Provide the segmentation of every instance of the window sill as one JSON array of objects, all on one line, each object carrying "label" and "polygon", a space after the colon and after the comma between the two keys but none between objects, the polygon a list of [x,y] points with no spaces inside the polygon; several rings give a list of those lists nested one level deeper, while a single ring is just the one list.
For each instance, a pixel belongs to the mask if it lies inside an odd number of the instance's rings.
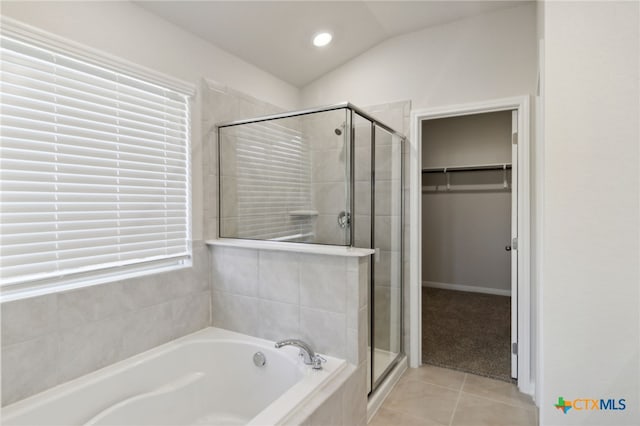
[{"label": "window sill", "polygon": [[106,284],[130,279],[192,267],[192,255],[181,260],[170,259],[149,264],[141,264],[121,270],[105,271],[101,273],[92,272],[85,275],[80,275],[76,277],[62,277],[57,279],[47,280],[40,282],[19,284],[13,285],[0,289],[0,303],[3,303],[23,299],[68,291],[96,285]]}]

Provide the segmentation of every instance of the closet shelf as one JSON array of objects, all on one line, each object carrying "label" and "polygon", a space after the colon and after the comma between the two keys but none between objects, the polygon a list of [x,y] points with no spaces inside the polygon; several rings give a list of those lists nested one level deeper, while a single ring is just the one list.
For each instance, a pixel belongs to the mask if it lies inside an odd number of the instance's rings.
[{"label": "closet shelf", "polygon": [[513,168],[511,163],[497,163],[495,164],[474,165],[462,166],[441,167],[427,168],[423,168],[421,173],[443,173],[463,171],[472,171],[495,170],[505,170]]}]

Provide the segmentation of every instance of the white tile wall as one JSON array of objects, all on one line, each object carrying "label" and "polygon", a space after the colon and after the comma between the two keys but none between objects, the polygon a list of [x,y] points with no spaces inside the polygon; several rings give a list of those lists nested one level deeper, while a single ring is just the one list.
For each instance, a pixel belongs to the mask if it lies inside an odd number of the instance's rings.
[{"label": "white tile wall", "polygon": [[54,333],[57,329],[58,298],[54,295],[45,295],[40,297],[25,300],[18,303],[5,303],[0,305],[1,319],[1,328],[2,346],[7,346],[26,341],[45,335]]},{"label": "white tile wall", "polygon": [[120,315],[129,310],[130,305],[122,288],[121,284],[116,284],[117,289],[115,292],[113,286],[107,285],[103,285],[80,289],[73,291],[61,293],[57,295],[58,315],[58,327],[63,330],[77,327],[79,324],[90,323],[103,319]]},{"label": "white tile wall", "polygon": [[300,329],[298,325],[300,322],[300,310],[296,304],[284,303],[267,300],[260,300],[258,304],[259,305],[258,314],[259,321],[258,332],[261,337],[274,341],[281,340],[287,336],[293,336],[300,335]]},{"label": "white tile wall", "polygon": [[126,321],[122,315],[116,317],[82,324],[59,333],[58,349],[59,355],[58,378],[60,382],[65,382],[115,362],[122,358],[122,337],[126,329],[125,325]]},{"label": "white tile wall", "polygon": [[272,251],[262,251],[259,257],[259,273],[258,278],[259,298],[298,305],[300,300],[300,265],[299,256],[284,252]]},{"label": "white tile wall", "polygon": [[258,313],[259,299],[255,297],[250,297],[239,294],[230,293],[214,290],[212,293],[212,322],[214,326],[254,336],[260,336],[258,331],[260,323]]},{"label": "white tile wall", "polygon": [[343,313],[338,313],[308,308],[300,307],[300,334],[301,338],[309,343],[320,352],[341,358],[347,358],[346,334],[347,330],[346,325],[346,315]]},{"label": "white tile wall", "polygon": [[299,257],[301,265],[300,272],[300,305],[304,307],[321,310],[344,314],[346,310],[346,301],[347,287],[353,283],[348,283],[347,268],[346,270],[347,258],[332,256],[319,256],[306,254]]},{"label": "white tile wall", "polygon": [[309,404],[313,404],[309,414],[302,420],[295,419],[294,423],[306,426],[317,425],[328,426],[326,425],[366,426],[367,399],[366,370],[366,363],[362,362],[357,368],[351,365],[340,383],[332,384],[321,390]]},{"label": "white tile wall", "polygon": [[[338,225],[337,219],[339,212],[348,210],[348,203],[346,186],[347,178],[347,165],[348,161],[345,138],[347,134],[343,126],[346,119],[345,109],[310,115],[303,123],[303,129],[310,142],[311,158],[310,164],[311,172],[311,191],[314,209],[320,213],[315,222],[315,243],[343,245],[348,241],[348,233]],[[337,135],[334,129],[340,129],[343,134]]]},{"label": "white tile wall", "polygon": [[32,339],[2,347],[2,375],[1,380],[3,405],[16,401],[54,386],[60,382],[58,370],[60,363],[58,347],[59,343],[58,333],[53,332]]},{"label": "white tile wall", "polygon": [[[253,249],[211,246],[213,325],[272,340],[279,340],[287,338],[300,338],[307,341],[319,352],[347,359],[357,366],[366,349],[366,315],[360,315],[362,308],[366,311],[368,259],[325,255],[316,255]],[[252,271],[244,274],[245,283],[238,281],[237,276],[242,268]]]},{"label": "white tile wall", "polygon": [[220,254],[212,257],[213,265],[212,274],[213,289],[219,291],[225,291],[229,293],[255,297],[258,297],[258,252],[233,248],[225,248]]}]

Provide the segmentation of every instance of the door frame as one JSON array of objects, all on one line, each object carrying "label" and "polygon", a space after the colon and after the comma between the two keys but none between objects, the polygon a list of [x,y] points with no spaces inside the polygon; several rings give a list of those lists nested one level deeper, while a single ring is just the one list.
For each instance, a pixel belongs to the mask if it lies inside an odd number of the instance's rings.
[{"label": "door frame", "polygon": [[531,309],[530,264],[531,247],[530,228],[530,97],[526,95],[517,97],[490,100],[482,102],[462,104],[415,110],[411,111],[411,137],[409,141],[409,227],[409,251],[410,255],[409,270],[409,364],[413,369],[422,365],[422,198],[421,194],[422,178],[422,120],[510,110],[518,110],[518,170],[517,195],[518,217],[518,301],[517,305],[518,341],[518,387],[521,392],[531,395],[535,392],[531,374]]}]

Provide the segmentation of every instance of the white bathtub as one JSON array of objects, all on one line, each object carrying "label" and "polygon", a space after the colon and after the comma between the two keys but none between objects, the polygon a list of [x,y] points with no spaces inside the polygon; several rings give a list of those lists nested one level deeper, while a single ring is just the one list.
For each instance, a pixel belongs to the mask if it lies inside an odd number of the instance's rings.
[{"label": "white bathtub", "polygon": [[[329,357],[321,370],[313,370],[298,357],[298,349],[291,347],[275,349],[272,342],[216,328],[207,328],[46,391],[3,408],[2,425],[154,425],[271,425],[282,424],[301,410],[310,399],[339,375],[347,366],[346,361]],[[267,357],[264,367],[256,367],[252,356],[259,351]]]}]

